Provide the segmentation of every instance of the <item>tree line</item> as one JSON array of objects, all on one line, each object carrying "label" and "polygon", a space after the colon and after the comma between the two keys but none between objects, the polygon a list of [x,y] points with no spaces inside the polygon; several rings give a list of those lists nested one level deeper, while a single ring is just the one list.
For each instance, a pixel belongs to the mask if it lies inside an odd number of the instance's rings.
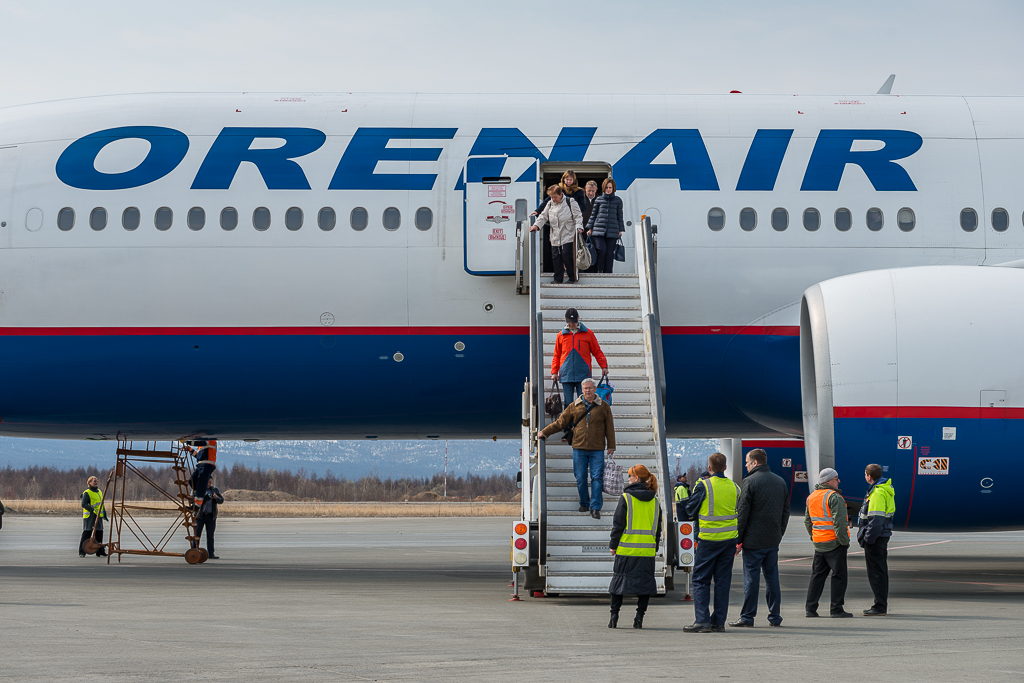
[{"label": "tree line", "polygon": [[[219,465],[213,481],[222,491],[234,489],[283,492],[301,499],[328,502],[390,502],[410,500],[434,500],[445,495],[445,479],[443,473],[425,477],[382,478],[373,474],[354,479],[335,475],[329,470],[322,476],[301,468],[296,471],[247,467],[238,462],[233,466]],[[110,470],[100,470],[96,467],[58,468],[43,466],[17,468],[7,465],[0,473],[0,500],[30,499],[47,500],[73,500],[81,498],[89,476],[98,476],[101,487],[105,487]],[[456,500],[471,500],[481,497],[502,501],[511,500],[518,492],[514,476],[502,473],[483,476],[470,473],[463,476],[448,476],[447,481],[447,497]],[[154,488],[135,475],[128,475],[125,482],[125,500],[159,500],[164,499]],[[145,476],[173,493],[177,492],[174,473],[170,467],[151,467],[138,467]]]}]

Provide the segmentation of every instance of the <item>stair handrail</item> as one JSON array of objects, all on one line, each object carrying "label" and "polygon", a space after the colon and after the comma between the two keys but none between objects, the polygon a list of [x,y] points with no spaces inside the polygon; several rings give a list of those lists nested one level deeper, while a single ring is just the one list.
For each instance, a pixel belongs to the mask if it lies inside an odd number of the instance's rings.
[{"label": "stair handrail", "polygon": [[673,512],[674,500],[673,487],[668,478],[669,469],[665,409],[666,389],[657,288],[656,267],[653,257],[654,253],[653,233],[650,216],[642,216],[635,226],[635,249],[637,261],[637,271],[641,292],[641,310],[646,346],[646,352],[650,354],[651,367],[654,374],[655,388],[651,395],[652,417],[655,438],[659,453],[659,465],[661,470],[663,506],[663,534],[666,544],[666,566],[676,566],[678,553]]},{"label": "stair handrail", "polygon": [[[543,327],[543,316],[539,299],[540,295],[540,283],[539,242],[541,233],[537,231],[530,231],[530,343],[532,394],[534,398],[531,415],[534,427],[531,431],[537,447],[538,487],[538,563],[540,574],[544,575],[547,555],[546,551],[547,531],[546,442],[535,437],[545,425],[544,352]],[[530,222],[532,227],[534,220],[531,216]]]}]

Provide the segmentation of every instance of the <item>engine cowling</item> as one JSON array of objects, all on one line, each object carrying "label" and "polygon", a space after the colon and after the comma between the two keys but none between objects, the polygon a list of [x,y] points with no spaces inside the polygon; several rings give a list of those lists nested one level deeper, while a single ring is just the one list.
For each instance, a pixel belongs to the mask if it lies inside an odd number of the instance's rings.
[{"label": "engine cowling", "polygon": [[800,353],[802,411],[807,463],[812,487],[818,470],[831,466],[838,470],[844,495],[850,503],[860,501],[866,490],[864,466],[878,462],[897,491],[895,529],[1007,529],[1024,527],[1024,509],[1014,504],[1019,495],[1016,474],[1024,433],[1024,271],[1016,268],[962,266],[927,266],[865,272],[821,282],[805,291],[801,306]]}]

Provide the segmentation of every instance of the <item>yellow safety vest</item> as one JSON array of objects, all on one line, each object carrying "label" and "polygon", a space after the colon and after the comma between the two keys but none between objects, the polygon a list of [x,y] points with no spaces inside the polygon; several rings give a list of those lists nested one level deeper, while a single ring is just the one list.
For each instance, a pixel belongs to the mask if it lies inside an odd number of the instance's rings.
[{"label": "yellow safety vest", "polygon": [[657,496],[646,502],[638,500],[628,493],[623,493],[627,508],[626,527],[621,537],[616,550],[616,555],[653,557],[656,553],[656,543],[657,527],[660,509]]},{"label": "yellow safety vest", "polygon": [[682,485],[677,485],[675,488],[675,498],[676,502],[684,500],[688,498],[689,494],[686,486]]},{"label": "yellow safety vest", "polygon": [[[83,495],[87,494],[90,499],[90,503],[95,511],[98,506],[98,516],[101,518],[105,518],[105,509],[102,505],[103,496],[102,489],[95,492],[88,488],[83,493]],[[83,518],[89,518],[92,513],[87,509],[83,507]]]},{"label": "yellow safety vest", "polygon": [[703,485],[706,489],[706,495],[701,504],[699,515],[699,539],[713,541],[738,539],[738,532],[736,507],[740,491],[740,487],[730,480],[723,477],[713,476],[707,479],[701,480],[696,485]]}]

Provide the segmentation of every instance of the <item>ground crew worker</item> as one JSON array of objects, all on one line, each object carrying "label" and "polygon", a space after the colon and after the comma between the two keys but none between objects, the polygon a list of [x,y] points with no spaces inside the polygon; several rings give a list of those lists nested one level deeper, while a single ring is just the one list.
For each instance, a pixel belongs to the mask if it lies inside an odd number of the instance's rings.
[{"label": "ground crew worker", "polygon": [[690,489],[687,480],[687,476],[685,473],[678,476],[675,488],[675,499],[677,514],[677,518],[682,519],[684,514],[683,503],[690,495]]},{"label": "ground crew worker", "polygon": [[[213,440],[193,442],[193,446],[200,447],[196,456],[197,464],[190,478],[193,489],[194,502],[196,511],[203,504],[211,478],[216,469],[217,441]],[[187,451],[196,452],[191,446],[186,445]]]},{"label": "ground crew worker", "polygon": [[806,502],[805,527],[815,547],[811,576],[806,599],[805,617],[818,617],[817,609],[826,578],[832,574],[830,593],[831,597],[830,616],[834,618],[848,618],[854,616],[844,610],[845,594],[848,585],[847,556],[850,542],[847,509],[845,501],[839,491],[840,481],[836,469],[826,468],[819,473],[818,483]]},{"label": "ground crew worker", "polygon": [[[698,481],[683,506],[687,519],[699,518],[698,540],[693,571],[693,591],[695,614],[695,622],[682,630],[691,633],[725,632],[733,563],[737,550],[738,531],[736,506],[741,488],[724,476],[728,460],[723,453],[713,453],[708,460],[709,478]],[[712,579],[714,583],[714,612],[710,613]]]},{"label": "ground crew worker", "polygon": [[195,541],[192,547],[198,547],[205,527],[207,534],[206,544],[208,553],[208,559],[220,559],[214,552],[214,537],[219,505],[224,503],[224,499],[219,489],[213,483],[211,479],[203,502],[195,519]]},{"label": "ground crew worker", "polygon": [[[84,545],[85,541],[91,538],[94,526],[96,531],[95,539],[97,543],[103,544],[103,520],[106,519],[105,508],[103,504],[103,493],[99,488],[99,480],[93,475],[87,481],[87,488],[83,493],[81,503],[83,510],[83,531],[80,542],[79,551],[79,556],[84,558],[86,554]],[[98,557],[106,557],[105,547],[101,547],[95,554]]]},{"label": "ground crew worker", "polygon": [[868,581],[874,596],[874,602],[872,607],[863,611],[864,616],[885,616],[887,612],[887,601],[889,581],[887,566],[887,545],[892,534],[893,516],[895,511],[894,492],[890,479],[882,477],[882,470],[879,464],[869,464],[865,470],[865,480],[871,487],[864,499],[859,516],[860,520],[857,538],[860,546],[864,549]]},{"label": "ground crew worker", "polygon": [[655,557],[660,540],[662,521],[660,505],[657,496],[657,479],[643,464],[636,464],[628,470],[629,482],[620,498],[614,515],[609,546],[611,554],[615,556],[612,579],[609,586],[611,616],[608,628],[616,628],[624,594],[637,595],[638,600],[633,628],[642,630],[644,617],[651,596],[657,595],[658,586],[655,577]]}]

